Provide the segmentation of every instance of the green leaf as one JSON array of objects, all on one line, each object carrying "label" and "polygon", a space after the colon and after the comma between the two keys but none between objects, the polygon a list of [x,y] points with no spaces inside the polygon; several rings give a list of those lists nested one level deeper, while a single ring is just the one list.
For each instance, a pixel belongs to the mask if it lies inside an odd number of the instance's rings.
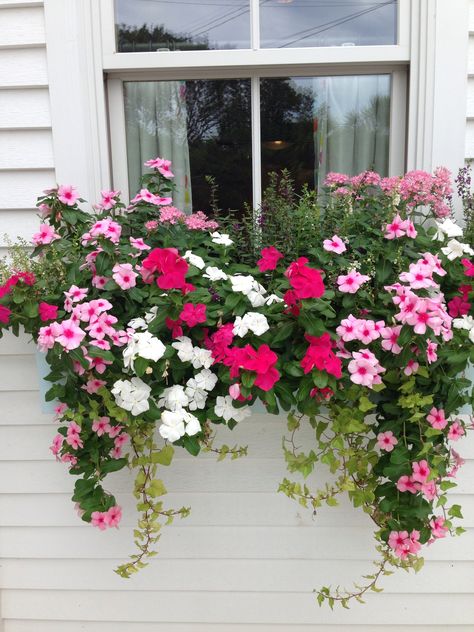
[{"label": "green leaf", "polygon": [[127,464],[128,461],[125,457],[120,459],[111,459],[102,463],[100,469],[103,474],[107,474],[113,472],[118,471],[124,468]]},{"label": "green leaf", "polygon": [[149,486],[145,490],[147,494],[153,498],[159,497],[165,495],[167,491],[162,480],[160,479],[153,479]]},{"label": "green leaf", "polygon": [[152,454],[152,463],[156,463],[165,466],[169,466],[172,460],[174,453],[174,449],[172,445],[167,445],[159,451]]},{"label": "green leaf", "polygon": [[200,444],[196,436],[189,436],[185,435],[183,438],[183,446],[191,455],[196,456],[200,453]]},{"label": "green leaf", "polygon": [[448,513],[451,517],[455,517],[460,519],[464,518],[463,517],[460,505],[455,504],[448,509]]}]

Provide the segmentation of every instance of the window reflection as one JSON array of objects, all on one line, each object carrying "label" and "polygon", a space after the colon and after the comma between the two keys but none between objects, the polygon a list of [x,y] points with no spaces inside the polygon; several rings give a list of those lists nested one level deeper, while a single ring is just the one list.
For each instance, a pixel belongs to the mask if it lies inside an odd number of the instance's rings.
[{"label": "window reflection", "polygon": [[397,39],[397,0],[260,0],[261,48],[279,48],[302,47],[379,45],[395,44]]},{"label": "window reflection", "polygon": [[390,106],[390,89],[391,81],[389,75],[350,76],[262,79],[261,85],[262,180],[265,187],[268,182],[268,172],[289,169],[299,190],[306,184],[311,188],[320,188],[328,171],[337,171],[354,175],[366,169],[373,169],[384,175],[388,175]]},{"label": "window reflection", "polygon": [[250,15],[249,0],[115,0],[116,12],[117,48],[118,52],[137,52],[169,50],[241,49],[250,47]]},{"label": "window reflection", "polygon": [[124,84],[129,183],[131,195],[137,190],[144,161],[158,155],[172,160],[177,190],[173,204],[186,211],[208,210],[210,198],[210,186],[205,177],[212,176],[218,185],[220,206],[224,209],[237,209],[252,201],[250,100],[250,80],[212,80],[145,82],[128,82]]}]

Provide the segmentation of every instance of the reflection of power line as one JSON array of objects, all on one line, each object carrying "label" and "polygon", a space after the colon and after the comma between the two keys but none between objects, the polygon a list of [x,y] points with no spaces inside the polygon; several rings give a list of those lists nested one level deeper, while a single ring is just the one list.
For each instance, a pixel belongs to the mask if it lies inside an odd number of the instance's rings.
[{"label": "reflection of power line", "polygon": [[367,14],[386,6],[397,3],[397,0],[389,0],[385,2],[369,9],[354,13],[342,18],[337,19],[315,27],[291,34],[287,37],[292,37],[295,35],[300,35],[302,36],[279,46],[280,49],[323,32]]},{"label": "reflection of power line", "polygon": [[206,15],[204,18],[202,12],[200,12],[197,18],[185,27],[188,31],[192,31],[197,29],[201,29],[206,26],[211,22],[215,21],[224,17],[229,13],[226,9],[222,10],[222,6],[211,5],[217,7],[217,11],[212,16]]},{"label": "reflection of power line", "polygon": [[197,33],[192,31],[187,34],[192,36],[197,37],[207,32],[212,29],[222,26],[222,25],[234,20],[243,15],[249,12],[249,6],[239,12],[235,13],[235,11],[231,11],[227,14],[231,16],[219,22],[212,24],[207,24],[206,28],[202,29]]}]

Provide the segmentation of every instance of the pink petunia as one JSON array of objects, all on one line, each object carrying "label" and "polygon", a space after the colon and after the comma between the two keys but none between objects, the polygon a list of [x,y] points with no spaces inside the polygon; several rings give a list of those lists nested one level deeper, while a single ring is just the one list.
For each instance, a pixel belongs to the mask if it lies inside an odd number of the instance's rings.
[{"label": "pink petunia", "polygon": [[269,246],[261,250],[261,259],[257,260],[257,265],[261,272],[274,270],[277,266],[279,260],[283,258],[283,254],[277,249],[273,246]]},{"label": "pink petunia", "polygon": [[390,452],[394,450],[394,446],[398,444],[398,440],[394,435],[392,431],[386,431],[377,435],[377,445],[380,449]]},{"label": "pink petunia", "polygon": [[60,202],[69,206],[73,206],[80,197],[75,188],[71,185],[60,185],[58,188],[58,198]]},{"label": "pink petunia", "polygon": [[452,441],[456,441],[460,439],[465,433],[465,431],[462,425],[457,421],[456,421],[451,424],[451,425],[448,432],[448,439]]},{"label": "pink petunia", "polygon": [[122,517],[122,510],[120,506],[117,505],[110,508],[106,513],[105,520],[109,528],[110,527],[114,527],[118,528],[119,523]]},{"label": "pink petunia", "polygon": [[71,319],[61,322],[58,328],[58,334],[55,340],[57,342],[67,350],[72,350],[78,348],[86,334],[80,327],[78,327]]},{"label": "pink petunia", "polygon": [[342,239],[335,234],[331,239],[324,240],[323,245],[324,250],[338,254],[341,254],[347,250],[346,246]]},{"label": "pink petunia", "polygon": [[60,235],[55,232],[53,227],[47,224],[41,224],[39,231],[32,236],[32,241],[36,246],[49,244],[53,241],[60,238]]},{"label": "pink petunia", "polygon": [[127,290],[131,288],[136,286],[136,279],[138,275],[133,269],[132,265],[128,263],[123,264],[115,264],[112,270],[113,274],[112,276],[114,280],[117,284],[122,290]]},{"label": "pink petunia", "polygon": [[108,434],[111,428],[110,423],[110,418],[106,416],[93,420],[92,429],[95,433],[96,432],[99,437],[105,434]]},{"label": "pink petunia", "polygon": [[352,268],[347,275],[342,275],[338,276],[337,281],[339,291],[343,293],[348,293],[353,294],[358,291],[362,284],[370,280],[369,276],[360,274],[359,272]]},{"label": "pink petunia", "polygon": [[433,407],[427,417],[427,420],[433,428],[441,430],[447,426],[448,422],[445,417],[445,413],[444,409],[438,409]]}]

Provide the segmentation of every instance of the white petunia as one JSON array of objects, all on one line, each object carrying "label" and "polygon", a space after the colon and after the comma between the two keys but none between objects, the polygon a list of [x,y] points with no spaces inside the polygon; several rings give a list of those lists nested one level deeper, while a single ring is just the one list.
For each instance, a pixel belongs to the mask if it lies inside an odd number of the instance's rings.
[{"label": "white petunia", "polygon": [[209,369],[212,365],[214,361],[212,356],[212,352],[209,350],[197,347],[194,347],[193,352],[192,364],[193,368],[197,369],[202,368]]},{"label": "white petunia", "polygon": [[279,303],[284,302],[282,298],[274,294],[270,294],[265,300],[265,304],[267,305],[271,305],[274,303]]},{"label": "white petunia", "polygon": [[162,393],[158,402],[158,406],[161,408],[164,407],[171,411],[176,411],[181,409],[187,406],[189,402],[188,396],[186,395],[184,387],[181,385],[174,385],[174,386],[166,388]]},{"label": "white petunia", "polygon": [[457,318],[453,320],[452,324],[454,328],[459,329],[465,329],[463,330],[471,331],[474,327],[474,318],[471,316],[466,315],[461,318]]},{"label": "white petunia", "polygon": [[181,336],[177,338],[177,341],[172,343],[172,347],[177,350],[179,359],[183,362],[191,362],[193,358],[194,354],[194,348],[192,342],[190,338],[185,336]]},{"label": "white petunia", "polygon": [[114,396],[116,402],[118,406],[130,412],[135,416],[140,414],[149,410],[149,404],[148,400],[152,389],[138,377],[135,377],[130,380],[119,380],[115,382],[111,392]]},{"label": "white petunia", "polygon": [[445,238],[449,238],[449,239],[462,236],[463,232],[462,228],[449,218],[448,218],[441,222],[436,222],[437,231],[432,240],[444,241]]},{"label": "white petunia", "polygon": [[446,247],[441,248],[442,252],[446,255],[449,260],[452,261],[466,254],[470,255],[474,255],[474,251],[469,245],[460,242],[455,239],[451,239],[448,243]]},{"label": "white petunia", "polygon": [[190,410],[204,409],[208,395],[207,391],[202,388],[200,388],[195,378],[190,378],[187,382],[185,393],[188,398],[189,402],[188,406]]},{"label": "white petunia", "polygon": [[223,418],[227,422],[233,419],[237,422],[241,421],[251,414],[249,407],[245,406],[241,408],[234,408],[232,398],[229,396],[218,396],[216,399],[216,403],[214,409],[216,415]]},{"label": "white petunia", "polygon": [[269,327],[266,317],[262,314],[254,312],[249,312],[242,317],[237,317],[234,323],[233,334],[243,338],[247,334],[250,329],[255,335],[259,336],[268,331]]},{"label": "white petunia", "polygon": [[128,327],[129,327],[135,330],[140,329],[146,330],[147,328],[147,323],[144,318],[135,318],[130,321],[129,320]]},{"label": "white petunia", "polygon": [[204,369],[196,374],[194,378],[199,388],[203,389],[209,392],[213,390],[216,385],[218,380],[217,376],[213,372],[208,369]]},{"label": "white petunia", "polygon": [[188,250],[183,256],[184,259],[188,261],[192,265],[202,270],[205,266],[205,263],[203,259],[199,256],[192,253],[192,251]]},{"label": "white petunia", "polygon": [[231,282],[233,292],[238,292],[248,295],[254,288],[256,282],[253,276],[249,275],[236,275],[234,276],[230,276],[229,278]]},{"label": "white petunia", "polygon": [[189,436],[193,436],[201,431],[201,426],[199,420],[193,415],[185,411],[186,433]]},{"label": "white petunia", "polygon": [[222,234],[218,232],[213,232],[215,233],[211,233],[212,242],[213,242],[219,245],[229,246],[233,244],[233,241],[230,239],[228,234]]},{"label": "white petunia", "polygon": [[158,309],[158,306],[153,306],[144,316],[146,323],[150,323],[156,317]]},{"label": "white petunia", "polygon": [[184,417],[181,411],[172,412],[166,410],[161,413],[161,419],[162,423],[159,428],[159,434],[165,439],[174,442],[180,439],[185,433]]},{"label": "white petunia", "polygon": [[263,294],[257,291],[253,290],[247,295],[247,297],[253,307],[256,308],[263,306],[265,303],[265,298]]},{"label": "white petunia", "polygon": [[123,351],[123,361],[126,368],[131,367],[133,370],[133,363],[138,356],[156,362],[163,356],[166,350],[165,346],[158,338],[153,336],[150,332],[146,331],[146,332],[137,333],[133,334]]},{"label": "white petunia", "polygon": [[216,267],[208,266],[210,267],[206,267],[205,274],[203,274],[203,277],[208,278],[212,281],[224,280],[228,280],[228,275],[223,271],[220,268]]}]

